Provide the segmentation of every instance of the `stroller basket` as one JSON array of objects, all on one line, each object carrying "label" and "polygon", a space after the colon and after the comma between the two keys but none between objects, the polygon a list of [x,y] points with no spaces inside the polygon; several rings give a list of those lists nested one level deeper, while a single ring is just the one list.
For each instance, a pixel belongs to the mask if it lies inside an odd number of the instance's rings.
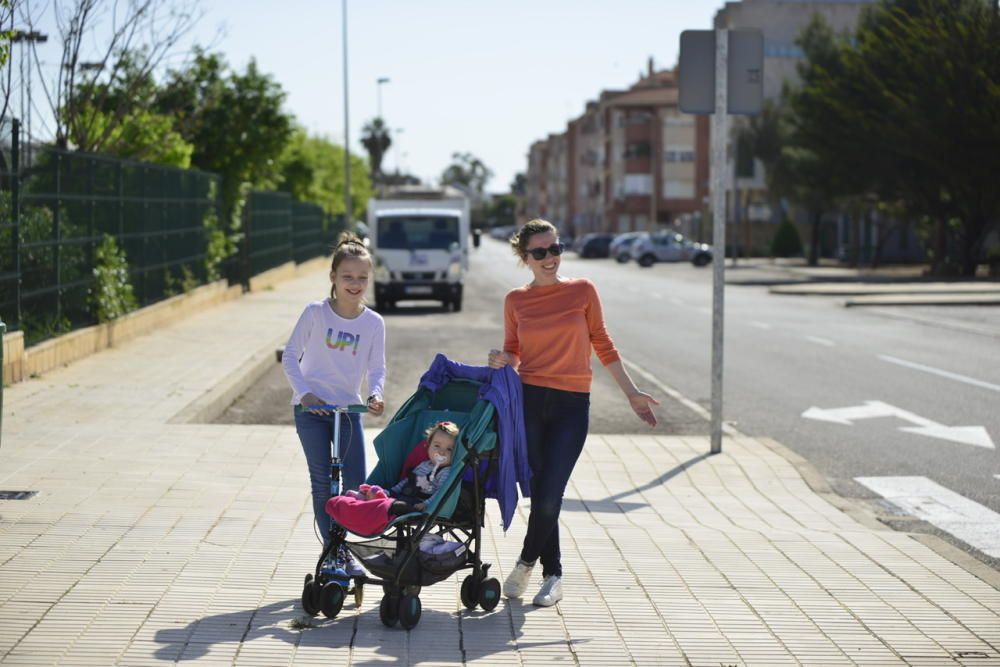
[{"label": "stroller basket", "polygon": [[406,586],[428,586],[446,579],[457,570],[465,566],[469,561],[469,552],[464,546],[457,550],[449,557],[444,558],[419,551],[406,563],[409,552],[409,542],[399,547],[396,540],[384,537],[362,542],[345,542],[347,547],[373,575],[392,581],[399,572],[399,584]]}]

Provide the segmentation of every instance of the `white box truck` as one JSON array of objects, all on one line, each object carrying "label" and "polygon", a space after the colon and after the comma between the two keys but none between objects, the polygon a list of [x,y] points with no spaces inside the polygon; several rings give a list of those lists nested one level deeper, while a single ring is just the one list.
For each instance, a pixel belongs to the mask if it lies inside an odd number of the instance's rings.
[{"label": "white box truck", "polygon": [[384,312],[404,300],[435,300],[457,312],[462,308],[464,276],[468,268],[470,233],[470,208],[468,199],[460,191],[449,188],[438,190],[407,188],[392,191],[383,198],[369,199],[368,207],[369,242],[375,258],[374,286],[376,311]]}]

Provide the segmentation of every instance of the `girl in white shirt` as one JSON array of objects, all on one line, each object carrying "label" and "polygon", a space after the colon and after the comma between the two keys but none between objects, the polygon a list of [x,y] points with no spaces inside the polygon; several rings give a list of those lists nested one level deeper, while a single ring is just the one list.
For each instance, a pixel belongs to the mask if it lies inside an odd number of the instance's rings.
[{"label": "girl in white shirt", "polygon": [[[372,257],[363,243],[354,234],[344,233],[334,251],[330,279],[332,284],[330,297],[307,305],[286,344],[282,358],[283,369],[293,390],[292,402],[297,432],[307,461],[311,483],[314,517],[325,543],[329,538],[330,519],[323,508],[329,496],[329,460],[334,429],[334,413],[314,406],[360,404],[362,380],[367,380],[367,405],[371,414],[380,415],[385,410],[382,398],[385,376],[385,330],[383,317],[364,306],[364,298],[373,268]],[[365,450],[360,415],[356,413],[341,414],[340,456],[343,462],[341,488],[356,488],[365,481]]]}]

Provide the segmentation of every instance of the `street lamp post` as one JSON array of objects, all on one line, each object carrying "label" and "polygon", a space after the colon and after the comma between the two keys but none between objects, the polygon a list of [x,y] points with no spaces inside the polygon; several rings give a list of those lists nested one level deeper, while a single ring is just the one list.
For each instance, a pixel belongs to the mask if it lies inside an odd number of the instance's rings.
[{"label": "street lamp post", "polygon": [[344,186],[345,196],[345,227],[350,231],[353,215],[351,197],[350,165],[349,116],[348,69],[347,17],[347,0],[342,0],[342,32],[343,54],[343,86],[344,108],[344,162],[345,182]]},{"label": "street lamp post", "polygon": [[381,95],[382,85],[390,82],[390,77],[380,77],[376,79],[377,99],[377,117],[380,118],[382,117],[382,99]]},{"label": "street lamp post", "polygon": [[[31,165],[32,115],[31,64],[28,63],[26,72],[25,70],[24,43],[33,44],[47,42],[48,35],[35,30],[29,31],[17,30],[10,36],[11,43],[18,43],[22,44],[20,52],[21,83],[27,87],[20,95],[21,101],[21,117],[26,120],[27,140],[27,164]],[[25,91],[27,95],[26,106],[25,103]]]}]

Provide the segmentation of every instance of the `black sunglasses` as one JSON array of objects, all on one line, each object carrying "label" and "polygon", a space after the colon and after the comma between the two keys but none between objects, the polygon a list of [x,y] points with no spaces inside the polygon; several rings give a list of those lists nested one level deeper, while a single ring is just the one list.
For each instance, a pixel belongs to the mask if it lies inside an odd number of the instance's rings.
[{"label": "black sunglasses", "polygon": [[534,259],[540,261],[545,259],[546,255],[550,254],[553,256],[557,256],[561,255],[565,247],[563,243],[555,243],[546,248],[534,248],[527,251]]}]

